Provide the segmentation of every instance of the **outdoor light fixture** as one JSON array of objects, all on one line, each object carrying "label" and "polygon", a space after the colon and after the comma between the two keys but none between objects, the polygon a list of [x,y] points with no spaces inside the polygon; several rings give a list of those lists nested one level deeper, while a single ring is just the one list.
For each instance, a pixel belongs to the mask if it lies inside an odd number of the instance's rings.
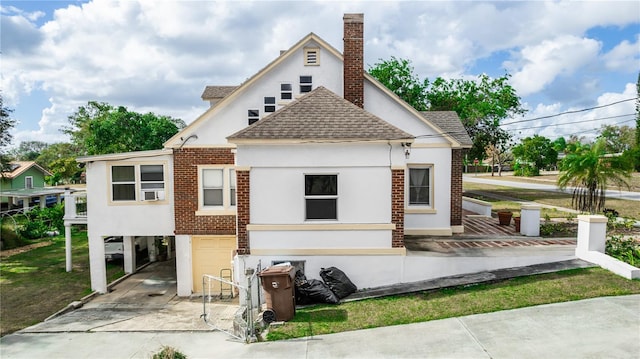
[{"label": "outdoor light fixture", "polygon": [[401,143],[402,147],[404,148],[405,158],[407,158],[407,160],[410,156],[411,148],[411,143],[407,143],[409,142],[405,143]]}]

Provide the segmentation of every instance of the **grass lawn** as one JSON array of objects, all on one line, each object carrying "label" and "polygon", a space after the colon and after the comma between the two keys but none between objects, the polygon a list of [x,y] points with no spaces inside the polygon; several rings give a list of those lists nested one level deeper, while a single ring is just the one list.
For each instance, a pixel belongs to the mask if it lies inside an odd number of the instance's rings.
[{"label": "grass lawn", "polygon": [[[64,235],[41,241],[51,241],[52,244],[4,258],[0,261],[0,335],[5,335],[39,322],[61,309],[73,301],[78,300],[91,293],[90,286],[88,243],[86,232],[73,232],[72,239],[73,271],[66,273],[65,254],[65,242]],[[108,264],[107,269],[108,283],[124,275],[122,266]]]},{"label": "grass lawn", "polygon": [[550,303],[571,301],[604,296],[626,295],[640,293],[640,280],[628,280],[599,268],[588,268],[512,279],[495,283],[445,289],[408,295],[395,296],[333,305],[321,305],[299,309],[293,319],[281,326],[270,328],[266,340],[278,340],[386,326],[421,322],[452,317],[491,312]]},{"label": "grass lawn", "polygon": [[[463,184],[464,191],[479,191],[502,196],[506,196],[528,201],[533,201],[544,204],[567,208],[572,208],[571,203],[571,195],[564,193],[543,191],[485,184],[465,182]],[[616,209],[619,213],[621,217],[637,219],[636,220],[640,219],[640,203],[636,201],[623,200],[619,199],[606,199],[606,207]],[[494,210],[503,209],[519,210],[520,205],[514,202],[497,200],[488,196],[481,199],[492,203]],[[540,216],[544,217],[546,213],[553,218],[561,217],[576,216],[569,213],[556,210],[543,209]]]}]

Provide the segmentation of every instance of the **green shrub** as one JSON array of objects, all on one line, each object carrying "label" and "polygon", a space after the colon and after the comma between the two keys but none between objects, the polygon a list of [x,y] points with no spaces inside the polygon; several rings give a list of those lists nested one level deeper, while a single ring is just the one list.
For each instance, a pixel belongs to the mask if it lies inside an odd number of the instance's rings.
[{"label": "green shrub", "polygon": [[2,243],[1,247],[3,250],[15,248],[22,246],[26,244],[21,238],[18,234],[13,221],[9,218],[2,218],[0,226],[0,239]]},{"label": "green shrub", "polygon": [[163,346],[160,352],[157,353],[152,356],[152,359],[187,359],[186,355],[180,352],[174,348],[167,346]]},{"label": "green shrub", "polygon": [[624,238],[621,236],[610,236],[606,242],[605,249],[606,254],[636,267],[640,267],[640,239],[632,238]]},{"label": "green shrub", "polygon": [[18,232],[22,237],[30,239],[35,239],[44,237],[48,231],[55,231],[62,232],[64,229],[64,208],[62,204],[60,204],[53,207],[45,208],[41,208],[37,207],[33,209],[25,214],[26,222],[18,228]]}]

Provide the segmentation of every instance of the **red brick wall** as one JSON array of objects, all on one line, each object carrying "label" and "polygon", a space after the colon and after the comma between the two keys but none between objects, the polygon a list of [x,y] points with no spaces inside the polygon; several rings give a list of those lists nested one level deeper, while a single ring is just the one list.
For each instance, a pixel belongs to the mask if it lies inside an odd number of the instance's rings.
[{"label": "red brick wall", "polygon": [[362,108],[364,105],[364,46],[363,32],[364,24],[363,14],[345,14],[343,18],[344,24],[344,47],[343,51],[344,65],[344,98]]},{"label": "red brick wall", "polygon": [[250,254],[250,249],[248,235],[246,227],[250,222],[250,172],[237,170],[236,173],[236,183],[237,205],[237,217],[238,239],[238,248],[237,250],[238,254]]},{"label": "red brick wall", "polygon": [[400,248],[404,247],[404,214],[405,200],[404,196],[405,188],[405,183],[404,179],[405,173],[403,169],[399,169],[395,170],[392,170],[392,216],[391,221],[396,225],[396,229],[392,233],[392,248]]},{"label": "red brick wall", "polygon": [[236,215],[212,216],[196,216],[195,213],[198,209],[198,165],[234,165],[234,156],[230,148],[183,148],[174,150],[175,230],[175,234],[192,235],[236,235]]},{"label": "red brick wall", "polygon": [[451,206],[450,225],[454,226],[458,225],[462,225],[462,196],[463,192],[462,179],[462,171],[463,167],[462,160],[463,160],[462,149],[452,149],[451,170]]}]

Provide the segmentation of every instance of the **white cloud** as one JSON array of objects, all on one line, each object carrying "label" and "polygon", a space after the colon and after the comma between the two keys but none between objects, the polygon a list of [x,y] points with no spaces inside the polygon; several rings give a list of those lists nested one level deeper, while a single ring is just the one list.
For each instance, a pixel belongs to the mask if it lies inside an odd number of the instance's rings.
[{"label": "white cloud", "polygon": [[541,90],[554,81],[558,75],[571,74],[580,68],[591,63],[596,59],[601,45],[595,40],[570,36],[562,36],[551,40],[546,40],[539,44],[523,48],[519,55],[519,59],[515,62],[506,63],[505,66],[513,72],[512,84],[521,96],[526,96]]},{"label": "white cloud", "polygon": [[[604,56],[599,53],[601,43],[584,35],[593,26],[624,26],[638,21],[640,6],[631,1],[613,5],[597,2],[338,2],[125,1],[95,0],[84,4],[56,10],[51,20],[39,27],[35,23],[43,15],[2,7],[2,34],[3,38],[2,89],[6,103],[22,106],[33,90],[43,90],[51,100],[51,106],[40,115],[37,129],[24,130],[15,137],[27,140],[29,136],[59,136],[58,128],[75,109],[91,100],[104,101],[142,112],[150,111],[182,118],[189,123],[207,107],[199,97],[204,86],[210,84],[232,85],[240,83],[278,56],[279,50],[288,48],[309,32],[314,32],[338,49],[342,50],[342,14],[348,12],[365,12],[366,65],[394,56],[411,60],[420,77],[476,78],[469,70],[480,59],[501,52],[513,74],[512,83],[523,97],[545,90],[555,104],[560,94],[569,94],[579,100],[590,94],[591,102],[602,89],[600,78],[574,78],[570,75],[597,67],[620,71],[638,61],[638,43],[623,42]],[[36,119],[20,119],[35,124]],[[578,85],[574,92],[566,90]],[[21,35],[9,38],[8,33]]]},{"label": "white cloud", "polygon": [[620,43],[609,52],[603,56],[607,69],[614,71],[636,72],[640,67],[640,35],[637,35],[635,43],[630,43],[629,41],[625,40]]}]

